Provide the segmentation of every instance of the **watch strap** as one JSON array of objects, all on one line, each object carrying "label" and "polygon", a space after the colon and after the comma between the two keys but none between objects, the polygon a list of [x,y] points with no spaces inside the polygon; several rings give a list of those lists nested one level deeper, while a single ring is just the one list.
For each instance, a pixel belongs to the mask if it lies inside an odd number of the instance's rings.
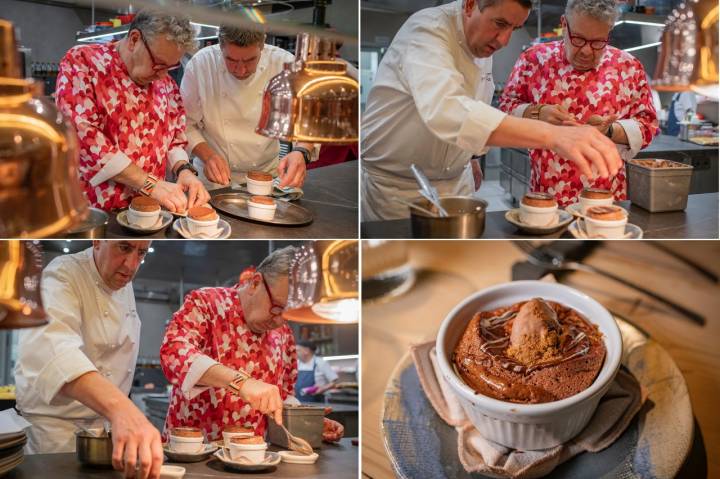
[{"label": "watch strap", "polygon": [[298,146],[294,146],[292,151],[297,151],[302,153],[306,165],[310,163],[311,159],[311,152],[307,149],[303,147]]},{"label": "watch strap", "polygon": [[187,170],[191,171],[195,176],[199,176],[197,169],[195,169],[191,163],[187,162],[186,162],[177,169],[176,174],[177,178],[182,171]]}]

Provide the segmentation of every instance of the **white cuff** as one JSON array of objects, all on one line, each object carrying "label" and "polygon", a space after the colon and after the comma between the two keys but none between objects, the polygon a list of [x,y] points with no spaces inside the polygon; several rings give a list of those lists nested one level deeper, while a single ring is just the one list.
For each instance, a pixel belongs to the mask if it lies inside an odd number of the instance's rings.
[{"label": "white cuff", "polygon": [[293,406],[300,406],[301,402],[294,396],[288,396],[283,402],[284,405]]},{"label": "white cuff", "polygon": [[202,143],[207,141],[203,135],[200,129],[196,126],[188,124],[185,131],[186,138],[188,142],[186,149],[188,154],[192,154],[192,152],[198,144]]},{"label": "white cuff", "polygon": [[51,405],[58,405],[56,397],[64,385],[89,372],[97,371],[97,369],[87,356],[78,349],[69,349],[56,356],[50,361],[47,364],[39,374],[35,384],[35,389],[45,403]]},{"label": "white cuff", "polygon": [[522,118],[526,109],[532,104],[528,103],[527,103],[517,106],[511,113],[512,117],[513,116]]},{"label": "white cuff", "polygon": [[187,399],[192,399],[206,390],[209,389],[209,386],[196,386],[205,372],[213,366],[220,363],[206,355],[202,354],[198,354],[193,359],[181,388],[181,390]]},{"label": "white cuff", "polygon": [[169,151],[168,156],[168,160],[171,172],[177,163],[181,161],[189,162],[189,158],[188,154],[184,148],[178,147],[174,147]]},{"label": "white cuff", "polygon": [[480,154],[486,146],[489,137],[502,121],[506,117],[505,113],[483,102],[477,101],[472,106],[461,126],[457,139],[457,145],[464,150],[476,154]]},{"label": "white cuff", "polygon": [[628,139],[628,145],[630,158],[634,158],[641,149],[642,148],[643,140],[642,134],[639,123],[635,120],[631,119],[622,119],[617,121],[623,128]]},{"label": "white cuff", "polygon": [[105,165],[90,179],[90,185],[94,187],[114,177],[120,173],[132,163],[129,157],[120,151],[107,154],[100,161]]}]

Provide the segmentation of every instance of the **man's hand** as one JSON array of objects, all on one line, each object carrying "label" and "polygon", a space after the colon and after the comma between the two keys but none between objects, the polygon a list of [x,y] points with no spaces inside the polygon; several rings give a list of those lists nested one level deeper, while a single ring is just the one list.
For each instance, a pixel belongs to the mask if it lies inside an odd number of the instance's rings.
[{"label": "man's hand", "polygon": [[240,388],[239,394],[243,400],[250,404],[252,408],[259,411],[263,414],[271,415],[277,424],[282,425],[282,414],[283,404],[278,387],[252,378],[243,382]]},{"label": "man's hand", "polygon": [[574,118],[567,110],[560,106],[556,105],[546,105],[540,110],[539,119],[548,123],[555,125],[563,125],[564,122],[569,121],[574,121]]},{"label": "man's hand", "polygon": [[132,403],[128,401],[115,408],[108,418],[111,422],[112,428],[111,432],[113,444],[112,464],[116,470],[123,471],[126,478],[156,479],[160,478],[160,471],[163,461],[163,454],[160,433]]},{"label": "man's hand", "polygon": [[323,418],[324,422],[323,427],[323,432],[322,436],[324,442],[337,442],[343,437],[344,433],[344,426],[338,422],[327,418]]},{"label": "man's hand", "polygon": [[607,117],[603,117],[599,115],[592,115],[587,119],[587,124],[594,127],[604,135],[606,135],[609,128],[617,119],[617,115],[611,115]]},{"label": "man's hand", "polygon": [[551,149],[561,156],[573,162],[588,179],[594,179],[596,175],[592,170],[593,166],[601,178],[614,177],[622,166],[622,161],[613,142],[603,135],[597,129],[587,126],[578,126],[558,127],[551,140]]},{"label": "man's hand", "polygon": [[203,160],[204,166],[204,173],[207,179],[215,183],[226,185],[230,184],[231,180],[231,171],[228,162],[223,157],[218,154],[213,152],[207,158]]},{"label": "man's hand", "polygon": [[164,181],[158,181],[150,194],[151,197],[159,201],[163,207],[172,212],[183,212],[187,210],[187,199],[180,185]]},{"label": "man's hand", "polygon": [[183,192],[187,192],[187,209],[197,206],[203,205],[209,202],[210,196],[203,184],[190,170],[183,170],[178,177],[177,183],[181,188]]},{"label": "man's hand", "polygon": [[281,181],[279,185],[281,188],[288,187],[302,187],[306,176],[306,165],[302,153],[298,151],[294,151],[282,158],[278,166],[278,170]]}]

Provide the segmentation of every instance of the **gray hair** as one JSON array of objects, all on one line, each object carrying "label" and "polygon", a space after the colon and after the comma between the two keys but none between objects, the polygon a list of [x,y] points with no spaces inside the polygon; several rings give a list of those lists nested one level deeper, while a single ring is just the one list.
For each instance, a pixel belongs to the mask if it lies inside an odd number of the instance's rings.
[{"label": "gray hair", "polygon": [[274,251],[263,260],[257,268],[258,272],[272,280],[288,276],[292,262],[297,251],[297,247],[289,246],[284,248]]},{"label": "gray hair", "polygon": [[264,31],[253,29],[246,29],[230,26],[220,26],[218,36],[220,45],[231,44],[241,47],[256,45],[261,45],[264,43],[266,36]]},{"label": "gray hair", "polygon": [[144,9],[138,12],[130,25],[129,30],[137,29],[141,31],[145,39],[148,40],[164,35],[167,40],[179,46],[186,52],[193,52],[196,48],[195,31],[190,22],[190,18],[180,15],[168,15],[157,11]]},{"label": "gray hair", "polygon": [[565,11],[565,16],[568,17],[572,12],[585,14],[595,19],[605,22],[613,27],[619,16],[619,11],[614,0],[568,0]]}]

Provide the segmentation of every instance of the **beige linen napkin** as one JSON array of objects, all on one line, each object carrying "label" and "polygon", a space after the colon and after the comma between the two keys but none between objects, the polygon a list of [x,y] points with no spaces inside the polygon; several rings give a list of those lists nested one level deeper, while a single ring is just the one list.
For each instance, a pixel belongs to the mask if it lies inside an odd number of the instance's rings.
[{"label": "beige linen napkin", "polygon": [[567,443],[546,450],[524,451],[511,449],[484,438],[468,419],[454,394],[440,373],[436,358],[435,341],[411,346],[411,352],[422,387],[436,412],[449,425],[455,427],[458,433],[458,456],[467,473],[478,472],[492,477],[513,478],[535,478],[548,474],[558,465],[582,452],[597,452],[611,445],[624,431],[646,399],[646,392],[629,372],[621,369],[607,392],[601,400],[595,413],[583,431]]}]

